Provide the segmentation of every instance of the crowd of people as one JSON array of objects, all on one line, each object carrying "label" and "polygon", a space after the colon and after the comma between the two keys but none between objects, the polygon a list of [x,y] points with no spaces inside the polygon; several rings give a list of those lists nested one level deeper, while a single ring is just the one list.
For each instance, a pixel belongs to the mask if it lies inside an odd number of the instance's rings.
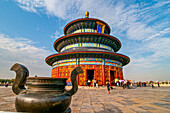
[{"label": "crowd of people", "polygon": [[[146,82],[134,82],[134,83],[129,80],[124,81],[126,80],[113,81],[115,80],[109,82],[109,80],[106,80],[106,84],[108,92],[109,95],[110,93],[110,89],[114,89],[113,88],[112,86],[116,86],[123,87],[123,89],[127,88],[128,89],[133,89],[139,87],[144,87],[148,86],[148,83],[153,89],[155,87],[153,82],[148,82],[150,83]],[[97,87],[98,88],[99,87],[98,82],[100,81],[93,79],[91,80],[89,79],[84,82],[86,82],[86,86],[93,87]],[[160,87],[159,82],[157,82],[158,87]]]},{"label": "crowd of people", "polygon": [[88,86],[91,87],[89,86],[93,87],[97,87],[98,89],[98,80],[92,79],[93,80],[87,79],[85,82],[87,87]]},{"label": "crowd of people", "polygon": [[[136,82],[134,83],[129,80],[124,81],[126,80],[120,80],[116,81],[114,80],[109,82],[109,80],[106,80],[106,84],[108,92],[109,95],[110,93],[110,89],[114,89],[113,88],[112,86],[116,86],[123,87],[123,89],[127,88],[128,89],[132,89],[138,87],[146,87],[146,84],[148,84],[148,81],[147,83],[145,82]],[[98,84],[99,80],[93,79],[92,80],[88,79],[85,81],[86,85],[86,86],[93,87],[99,88],[98,87],[100,86]],[[152,88],[156,88],[155,87],[153,82],[149,82],[149,83]],[[5,84],[5,87],[8,87],[9,84],[8,80]],[[157,82],[158,87],[160,87],[159,82]]]},{"label": "crowd of people", "polygon": [[13,83],[11,83],[8,81],[1,83],[0,81],[0,86],[4,86],[7,87],[12,84]]}]

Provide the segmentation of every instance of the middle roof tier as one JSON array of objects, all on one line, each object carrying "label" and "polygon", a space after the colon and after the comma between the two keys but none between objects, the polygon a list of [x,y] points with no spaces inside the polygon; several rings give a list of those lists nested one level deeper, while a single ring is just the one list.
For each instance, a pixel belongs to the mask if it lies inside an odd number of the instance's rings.
[{"label": "middle roof tier", "polygon": [[115,51],[113,52],[117,52],[121,47],[121,42],[116,38],[110,35],[98,33],[74,33],[76,34],[72,34],[61,37],[54,42],[54,48],[57,52],[61,52],[61,50],[65,47],[69,45],[72,45],[80,43],[93,43],[106,45],[110,47]]}]

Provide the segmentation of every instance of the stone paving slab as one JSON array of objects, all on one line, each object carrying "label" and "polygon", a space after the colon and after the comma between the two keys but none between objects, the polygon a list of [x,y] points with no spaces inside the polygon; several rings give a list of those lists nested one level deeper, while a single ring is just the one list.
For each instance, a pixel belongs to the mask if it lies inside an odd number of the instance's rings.
[{"label": "stone paving slab", "polygon": [[[83,87],[81,86],[76,94],[72,97],[72,101],[70,106],[72,110],[72,113],[170,113],[170,87],[164,87],[156,88],[152,89],[151,87],[142,87],[134,89],[124,89],[121,87],[116,87],[115,86],[113,90],[111,90],[111,94],[108,94],[107,91],[106,87],[95,88],[91,87]],[[12,91],[11,86],[7,88],[0,86],[0,111],[3,111],[16,112],[15,107],[15,100],[16,96]]]}]

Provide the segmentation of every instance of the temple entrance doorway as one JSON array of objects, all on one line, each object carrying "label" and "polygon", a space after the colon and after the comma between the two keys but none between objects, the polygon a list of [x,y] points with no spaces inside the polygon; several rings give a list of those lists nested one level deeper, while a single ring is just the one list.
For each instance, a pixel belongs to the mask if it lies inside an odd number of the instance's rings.
[{"label": "temple entrance doorway", "polygon": [[115,71],[110,71],[110,75],[111,85],[115,85],[115,80],[114,82],[115,76]]},{"label": "temple entrance doorway", "polygon": [[94,70],[87,70],[87,80],[88,80],[92,81],[94,78]]}]

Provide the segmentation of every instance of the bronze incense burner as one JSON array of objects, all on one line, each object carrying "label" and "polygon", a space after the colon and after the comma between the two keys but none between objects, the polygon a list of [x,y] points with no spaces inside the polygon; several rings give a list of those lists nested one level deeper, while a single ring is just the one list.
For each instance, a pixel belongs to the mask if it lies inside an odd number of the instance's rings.
[{"label": "bronze incense burner", "polygon": [[[83,71],[81,67],[77,67],[73,70],[71,74],[72,88],[70,91],[65,90],[66,82],[67,78],[61,78],[41,77],[27,77],[29,76],[29,72],[27,68],[24,66],[20,64],[17,63],[13,65],[10,70],[15,71],[16,73],[16,77],[12,87],[13,92],[19,96],[16,97],[15,104],[16,110],[19,112],[25,112],[44,113],[71,113],[71,108],[70,110],[69,106],[71,102],[71,96],[77,92],[78,88],[76,77],[78,74],[83,73]],[[24,87],[25,81],[28,87],[27,89]],[[27,79],[27,83],[26,81]]]}]

